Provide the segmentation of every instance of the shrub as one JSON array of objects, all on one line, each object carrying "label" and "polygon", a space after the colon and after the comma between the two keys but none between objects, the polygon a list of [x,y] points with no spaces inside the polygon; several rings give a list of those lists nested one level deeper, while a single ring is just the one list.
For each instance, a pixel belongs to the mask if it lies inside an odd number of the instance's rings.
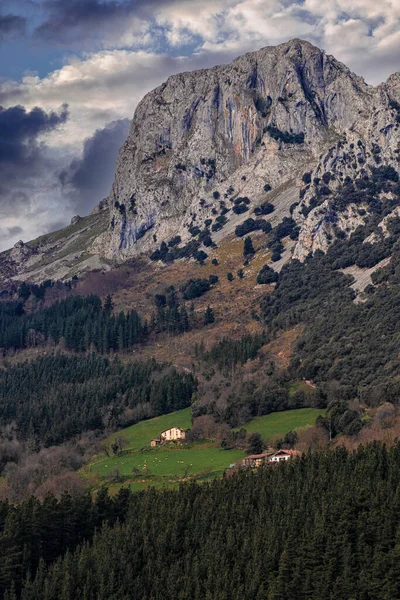
[{"label": "shrub", "polygon": [[275,262],[279,261],[281,259],[281,255],[278,251],[274,251],[271,258],[272,261]]},{"label": "shrub", "polygon": [[205,279],[193,278],[188,280],[185,284],[182,285],[181,289],[183,296],[185,300],[190,300],[201,296],[209,290],[211,286],[209,280]]},{"label": "shrub", "polygon": [[208,229],[204,229],[199,235],[199,239],[198,237],[199,242],[203,243],[205,245],[203,246],[209,247],[213,245],[213,242],[210,233]]},{"label": "shrub", "polygon": [[199,262],[200,264],[204,264],[204,262],[207,258],[208,256],[204,251],[200,250],[196,252],[195,252],[194,256],[195,260]]},{"label": "shrub", "polygon": [[232,273],[230,272],[228,272],[227,275],[227,280],[231,282],[234,278]]},{"label": "shrub", "polygon": [[233,206],[233,209],[232,209],[235,214],[242,214],[247,211],[248,211],[248,207],[244,204],[241,204]]},{"label": "shrub", "polygon": [[277,127],[271,125],[267,127],[267,131],[272,138],[285,143],[292,144],[300,144],[304,143],[305,136],[303,132],[297,134],[279,130]]},{"label": "shrub", "polygon": [[276,272],[271,268],[268,265],[264,265],[257,275],[257,279],[256,280],[257,284],[267,284],[272,283],[277,281],[279,276],[277,272]]},{"label": "shrub", "polygon": [[267,202],[254,209],[254,213],[256,216],[260,216],[270,214],[275,210],[275,206],[271,203]]},{"label": "shrub", "polygon": [[234,200],[234,205],[237,205],[242,204],[242,203],[247,205],[250,204],[250,199],[247,197],[239,197]]},{"label": "shrub", "polygon": [[259,219],[255,220],[251,218],[248,218],[241,224],[236,227],[235,232],[236,236],[241,237],[253,231],[261,230],[267,233],[271,231],[272,227],[270,223],[269,223],[263,219]]},{"label": "shrub", "polygon": [[204,324],[206,325],[211,324],[215,322],[215,316],[212,307],[208,306],[204,313]]},{"label": "shrub", "polygon": [[244,258],[246,258],[250,256],[255,254],[255,252],[251,237],[249,236],[245,238],[244,243],[244,247],[243,252]]},{"label": "shrub", "polygon": [[189,231],[192,236],[193,237],[197,236],[201,231],[199,227],[197,226],[193,227],[191,227],[190,226]]},{"label": "shrub", "polygon": [[216,284],[219,280],[219,277],[215,274],[211,274],[208,280],[211,285],[212,285]]},{"label": "shrub", "polygon": [[168,245],[169,247],[173,247],[177,245],[182,241],[180,236],[178,235],[177,235],[168,242]]}]

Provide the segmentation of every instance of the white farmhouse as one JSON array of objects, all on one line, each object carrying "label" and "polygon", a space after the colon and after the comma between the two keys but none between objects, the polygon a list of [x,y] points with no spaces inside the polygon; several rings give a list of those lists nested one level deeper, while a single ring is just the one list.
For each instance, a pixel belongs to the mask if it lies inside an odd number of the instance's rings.
[{"label": "white farmhouse", "polygon": [[161,440],[164,441],[173,441],[185,439],[186,433],[185,435],[185,431],[181,428],[177,427],[173,427],[171,428],[166,430],[162,432],[161,433]]}]

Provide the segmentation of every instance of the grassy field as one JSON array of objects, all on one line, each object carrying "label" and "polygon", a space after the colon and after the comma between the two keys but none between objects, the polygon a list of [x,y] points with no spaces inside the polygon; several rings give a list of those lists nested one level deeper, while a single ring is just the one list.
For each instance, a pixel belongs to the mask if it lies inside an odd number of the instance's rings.
[{"label": "grassy field", "polygon": [[284,436],[287,432],[304,427],[308,425],[313,425],[316,419],[319,415],[324,414],[324,410],[309,408],[303,408],[301,409],[289,410],[270,414],[265,416],[257,417],[244,427],[249,433],[254,432],[259,432],[262,436],[264,440],[268,441],[279,436]]},{"label": "grassy field", "polygon": [[[160,435],[161,431],[176,426],[188,429],[191,425],[191,408],[183,410],[136,424],[110,436],[109,443],[116,435],[123,436],[127,442],[123,455],[115,457],[108,457],[103,454],[96,457],[83,470],[83,474],[91,480],[94,486],[100,485],[106,481],[111,482],[110,491],[117,491],[122,483],[136,490],[143,489],[149,486],[160,487],[164,486],[173,487],[183,480],[194,479],[198,481],[209,480],[219,476],[232,464],[240,460],[245,456],[245,452],[240,450],[225,450],[211,442],[207,442],[185,445],[170,444],[155,448],[150,447],[151,439]],[[275,413],[254,419],[244,427],[250,433],[258,430],[266,441],[283,436],[289,431],[313,424],[318,415],[323,414],[322,410],[306,408]]]},{"label": "grassy field", "polygon": [[133,470],[137,470],[141,476],[159,478],[180,479],[186,476],[194,476],[210,474],[214,472],[223,472],[231,464],[244,456],[243,451],[229,450],[224,450],[210,443],[190,445],[189,447],[170,445],[124,455],[114,459],[106,458],[91,466],[91,473],[95,473],[103,477],[117,468],[120,474],[125,477],[131,476]]},{"label": "grassy field", "polygon": [[[172,444],[154,448],[149,447],[151,439],[159,436],[162,431],[173,426],[181,427],[185,429],[191,428],[191,409],[187,408],[176,412],[136,424],[110,436],[110,443],[115,436],[122,436],[128,441],[123,455],[116,457],[97,456],[83,471],[86,476],[99,482],[105,481],[107,477],[114,477],[118,473],[123,483],[127,483],[133,490],[141,489],[151,485],[158,487],[165,485],[169,487],[178,484],[180,480],[188,478],[199,480],[211,479],[222,474],[233,463],[241,459],[246,454],[242,451],[234,450],[226,451],[212,443],[193,444],[186,446]],[[120,483],[109,486],[111,490],[120,488]]]},{"label": "grassy field", "polygon": [[191,427],[191,407],[185,409],[138,423],[123,430],[111,436],[111,439],[117,435],[122,435],[128,441],[127,449],[132,450],[141,450],[142,448],[150,446],[151,439],[159,437],[161,432],[174,426],[187,430]]}]

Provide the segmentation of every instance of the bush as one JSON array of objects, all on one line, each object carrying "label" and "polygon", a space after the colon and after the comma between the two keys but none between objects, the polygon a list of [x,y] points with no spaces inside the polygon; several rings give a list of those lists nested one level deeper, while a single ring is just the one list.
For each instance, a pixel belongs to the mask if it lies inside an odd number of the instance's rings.
[{"label": "bush", "polygon": [[230,272],[228,272],[227,275],[227,280],[231,282],[231,280],[232,282],[234,278],[232,273]]},{"label": "bush", "polygon": [[201,231],[199,227],[197,226],[193,227],[191,227],[190,226],[189,231],[192,236],[193,237],[197,236]]},{"label": "bush", "polygon": [[242,214],[247,211],[248,211],[248,207],[244,204],[241,204],[233,206],[233,209],[232,209],[235,214]]},{"label": "bush", "polygon": [[201,296],[209,290],[211,286],[210,282],[206,279],[193,278],[188,280],[185,284],[182,285],[181,289],[183,296],[185,300],[190,300]]},{"label": "bush", "polygon": [[244,277],[244,273],[243,269],[238,269],[237,274],[237,276],[241,279],[245,278]]},{"label": "bush", "polygon": [[195,260],[199,262],[200,264],[204,264],[204,262],[207,258],[208,256],[204,251],[200,250],[194,254],[194,256]]},{"label": "bush", "polygon": [[254,213],[256,216],[260,216],[270,214],[275,210],[275,206],[271,203],[267,202],[254,209]]},{"label": "bush", "polygon": [[241,224],[236,227],[235,232],[236,236],[241,237],[253,231],[261,230],[267,233],[271,231],[272,227],[270,223],[269,223],[263,219],[259,219],[255,220],[251,218],[248,218]]},{"label": "bush", "polygon": [[276,126],[268,126],[267,131],[272,138],[279,141],[290,144],[300,144],[304,143],[305,136],[303,132],[297,134],[279,130]]},{"label": "bush", "polygon": [[281,253],[280,255],[279,251],[274,251],[271,257],[271,260],[274,262],[276,262],[280,260],[281,258]]},{"label": "bush", "polygon": [[257,284],[266,284],[273,283],[277,281],[278,281],[279,276],[277,272],[276,272],[271,268],[267,265],[264,265],[257,275],[257,279],[256,280]]},{"label": "bush", "polygon": [[211,324],[215,322],[215,316],[212,307],[208,306],[204,313],[204,325],[206,325]]},{"label": "bush", "polygon": [[216,284],[219,280],[219,277],[215,274],[211,274],[208,280],[211,285],[212,285]]},{"label": "bush", "polygon": [[177,246],[181,241],[182,241],[180,236],[178,235],[177,235],[168,242],[168,246],[171,247]]},{"label": "bush", "polygon": [[250,236],[249,236],[245,238],[244,243],[244,247],[243,252],[244,258],[246,258],[255,254],[255,250]]}]

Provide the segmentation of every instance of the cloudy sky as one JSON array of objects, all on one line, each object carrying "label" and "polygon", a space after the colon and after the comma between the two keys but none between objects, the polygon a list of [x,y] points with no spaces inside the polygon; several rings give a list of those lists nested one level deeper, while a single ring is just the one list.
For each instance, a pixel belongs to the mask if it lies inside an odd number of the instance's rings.
[{"label": "cloudy sky", "polygon": [[109,191],[118,149],[125,139],[136,104],[145,93],[176,72],[227,62],[242,53],[298,37],[309,40],[344,62],[369,83],[378,84],[400,68],[400,0],[228,0],[0,0],[0,250],[9,247],[21,238],[25,241],[65,225],[76,214],[86,215]]}]

